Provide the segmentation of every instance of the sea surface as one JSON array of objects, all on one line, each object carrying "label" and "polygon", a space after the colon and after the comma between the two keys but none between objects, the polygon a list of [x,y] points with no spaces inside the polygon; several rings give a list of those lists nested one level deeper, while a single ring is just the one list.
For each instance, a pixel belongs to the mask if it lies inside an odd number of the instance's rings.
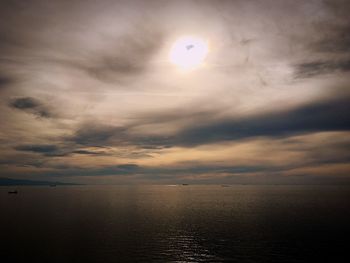
[{"label": "sea surface", "polygon": [[[219,185],[202,186],[66,186],[48,187],[44,186],[0,187],[0,262],[153,262],[350,262],[350,188],[346,186],[259,186],[241,185],[224,187]],[[18,194],[7,194],[12,189],[18,189]]]}]

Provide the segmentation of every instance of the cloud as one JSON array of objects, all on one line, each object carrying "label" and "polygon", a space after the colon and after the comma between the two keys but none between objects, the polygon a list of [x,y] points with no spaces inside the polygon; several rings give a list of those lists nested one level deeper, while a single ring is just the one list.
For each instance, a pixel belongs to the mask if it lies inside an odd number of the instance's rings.
[{"label": "cloud", "polygon": [[[88,177],[99,178],[103,181],[106,176],[114,177],[112,181],[117,182],[123,178],[132,182],[143,181],[165,183],[187,182],[194,183],[287,183],[322,183],[322,177],[318,182],[317,177],[318,173],[325,174],[321,167],[335,167],[327,170],[334,174],[338,171],[342,173],[333,178],[324,179],[323,182],[345,182],[347,178],[338,178],[343,176],[345,164],[349,162],[350,152],[348,147],[349,141],[349,132],[323,132],[280,138],[252,138],[248,140],[228,143],[215,144],[193,148],[175,148],[167,149],[160,155],[155,157],[160,159],[152,164],[145,162],[145,159],[128,162],[123,157],[111,155],[110,163],[100,162],[107,157],[87,154],[83,163],[81,157],[69,154],[59,156],[56,152],[57,147],[50,145],[21,145],[16,148],[30,152],[42,154],[43,158],[33,155],[21,156],[17,154],[0,160],[0,165],[10,165],[22,169],[11,173],[23,175],[30,174],[34,176],[43,176],[48,174],[53,177],[62,178],[76,178],[80,180]],[[176,159],[167,159],[166,152],[175,155]],[[0,174],[6,175],[6,168]],[[71,157],[75,158],[76,163],[72,162]]]},{"label": "cloud", "polygon": [[103,152],[99,152],[86,150],[75,150],[70,153],[74,154],[89,155],[104,155],[107,153]]},{"label": "cloud", "polygon": [[318,61],[303,63],[296,65],[296,69],[295,76],[298,78],[308,78],[320,75],[338,72],[345,72],[350,71],[350,60],[344,60],[342,61]]},{"label": "cloud", "polygon": [[14,81],[10,78],[5,76],[2,76],[0,73],[0,89],[4,88],[13,82]]},{"label": "cloud", "polygon": [[12,101],[10,105],[15,108],[20,109],[24,109],[22,110],[36,108],[40,106],[40,103],[36,100],[32,98],[28,97],[24,98],[19,98]]},{"label": "cloud", "polygon": [[321,131],[337,131],[350,129],[350,120],[346,113],[350,111],[350,98],[342,98],[329,101],[318,102],[291,110],[278,113],[263,114],[245,118],[226,120],[215,123],[206,124],[191,128],[186,129],[175,136],[173,140],[175,144],[188,146],[220,141],[231,140],[235,140],[258,136],[283,136]]},{"label": "cloud", "polygon": [[[325,23],[324,22],[319,25],[321,31],[320,32],[322,37],[317,41],[312,44],[311,47],[314,51],[320,52],[331,53],[346,53],[350,52],[350,25],[347,23],[338,23],[336,24],[331,22]],[[350,8],[349,5],[348,9]],[[340,7],[343,8],[345,7]]]},{"label": "cloud", "polygon": [[140,25],[141,27],[137,31],[117,39],[106,39],[106,41],[115,42],[113,49],[101,51],[96,53],[83,64],[77,66],[86,71],[90,75],[102,81],[112,81],[121,76],[138,75],[144,72],[148,68],[148,64],[153,55],[158,51],[162,44],[162,34],[158,32],[154,32],[144,25]]},{"label": "cloud", "polygon": [[109,175],[120,176],[137,175],[135,174],[146,172],[146,170],[142,168],[135,164],[121,164],[119,165],[108,166],[100,167],[88,168],[78,167],[74,167],[64,166],[54,171],[53,171],[49,173],[53,176],[102,176]]},{"label": "cloud", "polygon": [[[102,125],[86,125],[78,129],[74,136],[67,139],[78,144],[92,146],[133,145],[147,149],[158,149],[176,146],[192,147],[198,145],[214,143],[224,141],[233,141],[248,138],[261,136],[274,137],[286,136],[324,131],[339,131],[350,130],[350,120],[346,113],[350,111],[350,98],[345,97],[324,101],[314,102],[294,109],[249,116],[245,117],[227,118],[216,119],[204,118],[200,114],[201,122],[195,120],[174,134],[168,135],[149,135],[135,134],[131,132],[138,124],[122,127],[118,127]],[[157,115],[153,117],[157,120]]]},{"label": "cloud", "polygon": [[70,149],[70,148],[66,146],[61,148],[57,145],[53,144],[26,144],[22,145],[18,145],[13,148],[18,151],[35,153],[40,154],[46,157],[64,157],[69,155],[74,152]]},{"label": "cloud", "polygon": [[[105,176],[129,178],[144,180],[183,180],[191,176],[205,180],[234,177],[239,181],[245,176],[261,176],[267,180],[282,177],[291,169],[318,170],[310,167],[328,164],[337,165],[349,161],[348,142],[338,141],[335,135],[313,141],[317,134],[334,132],[348,138],[350,103],[347,74],[350,70],[348,2],[344,0],[284,1],[177,1],[74,1],[62,0],[48,4],[44,1],[0,1],[0,16],[5,23],[0,23],[0,109],[3,114],[0,119],[0,165],[2,174],[37,176],[56,176],[96,177],[96,181]],[[203,65],[189,72],[183,72],[169,62],[168,54],[176,39],[190,34],[209,42],[209,51]]]},{"label": "cloud", "polygon": [[42,118],[50,118],[54,117],[54,114],[42,103],[37,99],[30,97],[23,97],[21,98],[17,98],[10,101],[9,106],[13,108],[27,112]]},{"label": "cloud", "polygon": [[184,166],[162,167],[160,166],[156,167],[142,166],[131,163],[123,164],[91,168],[77,167],[63,166],[56,170],[49,173],[53,176],[103,176],[107,175],[122,176],[141,176],[149,178],[157,177],[158,178],[167,179],[176,175],[180,177],[188,175],[212,173],[221,174],[242,174],[260,171],[277,170],[282,168],[276,168],[256,166],[216,166],[210,165]]},{"label": "cloud", "polygon": [[[185,182],[194,183],[210,183],[271,184],[305,184],[344,183],[349,184],[350,182],[346,177],[338,176],[333,177],[316,176],[323,167],[330,171],[339,171],[341,175],[344,174],[344,168],[348,167],[344,163],[336,164],[316,164],[285,166],[276,164],[276,166],[267,165],[267,166],[246,165],[242,166],[238,165],[199,165],[183,167],[179,166],[165,167],[158,166],[154,167],[141,166],[127,162],[126,164],[89,168],[63,166],[58,169],[49,171],[51,177],[56,179],[61,178],[88,177],[99,178],[102,180],[106,177],[113,177],[116,182],[125,178],[130,182],[145,181],[152,182],[165,183],[169,182],[174,183],[181,183]],[[41,174],[40,170],[37,174]]]},{"label": "cloud", "polygon": [[84,155],[101,155],[99,156],[107,155],[111,155],[111,153],[106,152],[108,151],[98,150],[99,151],[88,149],[81,149],[76,146],[63,141],[64,142],[60,142],[60,145],[50,144],[30,144],[18,145],[13,148],[18,151],[37,153],[41,154],[46,157],[65,157],[69,156],[73,154]]},{"label": "cloud", "polygon": [[57,146],[56,145],[44,144],[34,144],[32,145],[20,145],[15,147],[15,149],[21,151],[25,151],[37,153],[50,154],[55,153],[59,150]]},{"label": "cloud", "polygon": [[80,145],[99,147],[100,146],[108,146],[109,142],[110,142],[117,137],[119,142],[126,138],[125,133],[126,129],[122,127],[115,127],[106,125],[90,124],[85,124],[76,131],[74,136],[69,137],[66,139]]}]

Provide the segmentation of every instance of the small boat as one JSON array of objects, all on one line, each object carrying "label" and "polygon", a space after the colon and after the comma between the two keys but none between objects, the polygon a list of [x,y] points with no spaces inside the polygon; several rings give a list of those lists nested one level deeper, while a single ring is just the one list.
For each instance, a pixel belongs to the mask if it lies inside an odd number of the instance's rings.
[{"label": "small boat", "polygon": [[17,194],[19,192],[16,190],[12,191],[8,191],[8,194]]},{"label": "small boat", "polygon": [[48,185],[51,187],[56,187],[56,184],[52,184]]},{"label": "small boat", "polygon": [[182,186],[188,186],[190,184],[183,183]]}]

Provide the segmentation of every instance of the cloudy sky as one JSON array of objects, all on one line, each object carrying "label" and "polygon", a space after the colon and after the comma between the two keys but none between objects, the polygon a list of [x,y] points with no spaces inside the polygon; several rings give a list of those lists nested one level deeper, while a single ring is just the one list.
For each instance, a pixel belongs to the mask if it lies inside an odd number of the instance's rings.
[{"label": "cloudy sky", "polygon": [[[349,1],[333,0],[284,1],[270,0],[114,1],[68,1],[0,0],[0,177],[100,184],[157,183],[285,183],[290,184],[317,183],[350,183],[350,6]],[[169,52],[178,39],[184,36],[200,38],[208,45],[208,52],[203,62],[192,70],[183,70],[169,61]]]}]

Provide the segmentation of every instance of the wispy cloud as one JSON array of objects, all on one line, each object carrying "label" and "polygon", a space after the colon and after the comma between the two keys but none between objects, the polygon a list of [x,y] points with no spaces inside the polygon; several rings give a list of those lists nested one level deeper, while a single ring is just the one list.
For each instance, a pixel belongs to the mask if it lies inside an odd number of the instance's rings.
[{"label": "wispy cloud", "polygon": [[344,61],[319,61],[304,63],[300,64],[296,66],[296,77],[299,78],[308,78],[313,77],[319,75],[328,74],[338,72],[345,72],[350,71],[350,60],[346,60]]},{"label": "wispy cloud", "polygon": [[24,97],[20,98],[12,99],[9,104],[10,107],[29,113],[33,114],[39,117],[46,118],[50,118],[54,116],[54,115],[43,103],[36,99],[31,97]]},{"label": "wispy cloud", "polygon": [[[316,182],[319,174],[327,182],[344,181],[349,161],[350,97],[348,73],[350,69],[348,3],[340,0],[291,1],[164,1],[158,0],[146,1],[58,1],[50,3],[34,1],[0,1],[0,16],[5,23],[0,23],[0,126],[0,176],[16,177],[23,175],[43,180],[48,176],[61,177],[68,180],[99,180],[103,177],[110,182],[195,182]],[[192,35],[208,41],[209,51],[203,63],[198,68],[185,72],[169,62],[169,52],[175,40],[184,35]]]},{"label": "wispy cloud", "polygon": [[[190,119],[197,124],[190,123],[182,129],[174,134],[168,135],[150,135],[134,134],[130,132],[137,124],[131,126],[121,127],[105,126],[101,125],[95,126],[84,126],[79,129],[71,140],[79,144],[95,146],[105,146],[110,145],[133,144],[147,148],[158,147],[181,146],[189,147],[197,145],[227,141],[233,141],[251,137],[264,136],[275,137],[324,131],[341,131],[350,129],[350,121],[348,117],[345,113],[350,111],[350,98],[343,98],[326,101],[321,101],[299,107],[294,109],[237,118],[231,118],[211,119],[210,117],[204,118],[200,117],[200,121],[195,118]],[[161,123],[162,118],[158,119]],[[171,120],[164,120],[168,122]]]}]

